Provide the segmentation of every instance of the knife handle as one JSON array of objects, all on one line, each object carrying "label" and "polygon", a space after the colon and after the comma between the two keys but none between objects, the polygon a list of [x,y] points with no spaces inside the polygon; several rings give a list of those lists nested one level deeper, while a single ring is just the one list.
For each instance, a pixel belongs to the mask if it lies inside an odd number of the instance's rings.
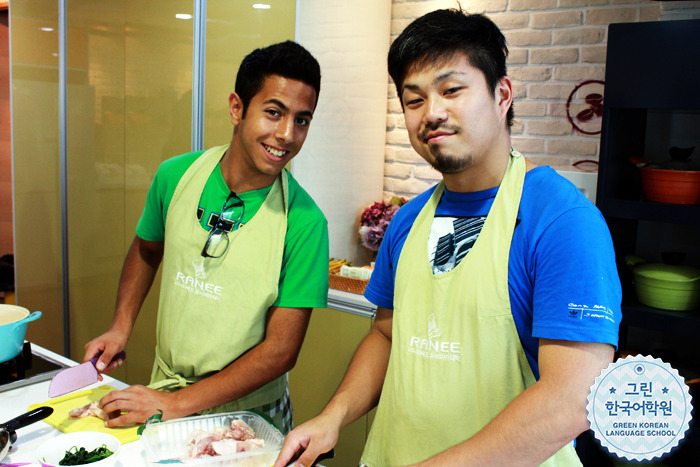
[{"label": "knife handle", "polygon": [[[123,350],[115,354],[110,363],[115,361],[119,359],[123,360],[126,358],[126,354],[124,350]],[[97,356],[93,357],[90,361],[92,365],[96,367],[97,362],[102,353],[101,351]]]},{"label": "knife handle", "polygon": [[16,431],[17,429],[22,428],[41,420],[49,416],[54,412],[53,408],[45,406],[43,406],[15,418],[3,424],[6,429],[10,432]]}]

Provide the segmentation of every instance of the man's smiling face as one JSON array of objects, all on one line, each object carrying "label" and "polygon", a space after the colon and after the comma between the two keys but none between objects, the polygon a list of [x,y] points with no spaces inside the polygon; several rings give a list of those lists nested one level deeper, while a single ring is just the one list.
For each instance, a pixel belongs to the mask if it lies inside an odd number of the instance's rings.
[{"label": "man's smiling face", "polygon": [[232,145],[232,149],[243,161],[251,176],[268,176],[272,178],[271,183],[289,161],[299,153],[306,138],[316,102],[316,92],[313,87],[301,81],[290,79],[277,75],[267,76],[260,90],[251,100],[244,112],[242,108],[232,105],[238,96],[232,95],[231,108],[232,121],[237,127]]}]

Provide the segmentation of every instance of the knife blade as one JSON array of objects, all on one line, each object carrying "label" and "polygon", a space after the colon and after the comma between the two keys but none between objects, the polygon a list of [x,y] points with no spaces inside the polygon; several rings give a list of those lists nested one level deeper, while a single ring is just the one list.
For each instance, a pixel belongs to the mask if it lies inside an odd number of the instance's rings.
[{"label": "knife blade", "polygon": [[[53,377],[50,383],[49,390],[49,397],[52,398],[60,396],[97,382],[99,378],[96,366],[100,353],[89,361],[73,367],[62,370]],[[119,359],[124,360],[126,357],[126,353],[123,350],[115,355],[110,363]]]}]

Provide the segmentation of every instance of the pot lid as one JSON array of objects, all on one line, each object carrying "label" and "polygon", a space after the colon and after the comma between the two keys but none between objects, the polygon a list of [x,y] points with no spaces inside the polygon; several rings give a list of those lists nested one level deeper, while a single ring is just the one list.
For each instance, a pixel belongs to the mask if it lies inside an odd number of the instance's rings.
[{"label": "pot lid", "polygon": [[700,281],[700,268],[689,266],[675,265],[671,265],[660,263],[650,263],[637,266],[634,269],[634,273],[647,278],[673,282],[677,282],[682,283]]}]

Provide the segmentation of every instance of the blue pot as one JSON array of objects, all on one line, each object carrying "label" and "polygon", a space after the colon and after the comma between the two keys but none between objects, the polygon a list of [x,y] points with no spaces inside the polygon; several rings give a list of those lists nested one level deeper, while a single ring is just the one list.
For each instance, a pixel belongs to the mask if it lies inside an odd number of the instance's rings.
[{"label": "blue pot", "polygon": [[27,327],[28,323],[41,317],[42,313],[38,311],[31,313],[26,309],[15,305],[3,305],[0,305],[0,323],[5,323],[0,326],[0,363],[7,361],[17,356],[22,350]]}]

